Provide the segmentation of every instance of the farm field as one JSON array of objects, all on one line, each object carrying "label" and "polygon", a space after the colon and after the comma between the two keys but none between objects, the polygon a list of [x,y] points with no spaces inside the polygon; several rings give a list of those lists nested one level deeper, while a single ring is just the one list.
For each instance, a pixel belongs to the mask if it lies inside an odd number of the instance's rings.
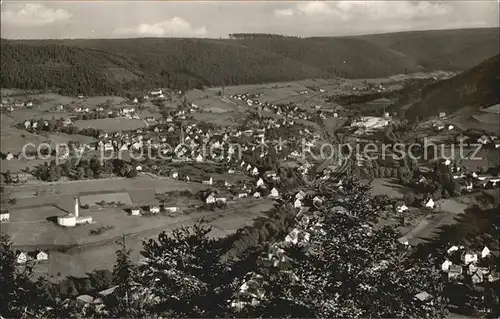
[{"label": "farm field", "polygon": [[[273,202],[269,200],[260,200],[255,203],[249,200],[244,207],[238,207],[238,212],[229,207],[226,211],[195,213],[174,218],[161,216],[145,217],[137,217],[127,216],[121,212],[97,211],[91,215],[100,222],[96,225],[81,226],[81,229],[62,229],[57,226],[53,226],[61,235],[59,240],[66,240],[72,243],[87,243],[91,240],[105,240],[101,245],[83,246],[65,252],[51,251],[48,263],[37,265],[37,274],[42,275],[48,275],[57,277],[72,276],[85,276],[88,272],[101,269],[111,269],[114,263],[116,247],[114,239],[126,234],[127,247],[132,249],[132,261],[139,261],[143,240],[154,238],[162,231],[169,233],[179,225],[191,225],[203,217],[207,218],[214,227],[210,235],[216,237],[227,235],[246,225],[250,225],[255,218],[262,216],[261,212],[269,209],[273,206]],[[100,236],[88,236],[89,230],[101,226],[106,223],[115,225],[115,229],[109,230]],[[36,232],[41,233],[44,228],[38,227]],[[141,233],[131,235],[131,230]]]},{"label": "farm field", "polygon": [[[410,245],[417,245],[421,243],[428,242],[438,238],[440,232],[443,227],[454,225],[460,222],[460,218],[469,213],[468,210],[474,207],[481,209],[490,209],[498,205],[498,190],[488,190],[481,193],[475,193],[454,198],[439,200],[437,204],[439,208],[439,212],[430,219],[425,219],[410,232],[410,236],[408,237]],[[469,225],[473,227],[477,225]]]},{"label": "farm field", "polygon": [[390,178],[376,178],[372,180],[370,185],[372,186],[371,193],[373,196],[382,195],[386,195],[390,197],[397,198],[401,199],[406,192],[411,190],[410,189],[401,185],[396,181]]},{"label": "farm field", "polygon": [[211,123],[218,125],[225,126],[237,125],[238,123],[237,119],[239,115],[239,113],[232,112],[216,113],[203,112],[201,113],[194,113],[193,116],[195,120]]},{"label": "farm field", "polygon": [[10,188],[12,191],[12,196],[16,197],[23,194],[45,194],[47,195],[18,200],[18,207],[23,202],[22,206],[29,205],[34,205],[42,203],[47,198],[59,198],[63,196],[73,196],[80,193],[89,192],[93,192],[97,190],[104,192],[124,189],[132,191],[148,189],[153,189],[164,192],[180,190],[190,190],[194,192],[202,189],[206,189],[207,185],[196,183],[190,183],[167,179],[155,179],[142,175],[133,179],[128,179],[120,178],[74,181],[49,183],[44,183],[32,185],[24,185]]}]

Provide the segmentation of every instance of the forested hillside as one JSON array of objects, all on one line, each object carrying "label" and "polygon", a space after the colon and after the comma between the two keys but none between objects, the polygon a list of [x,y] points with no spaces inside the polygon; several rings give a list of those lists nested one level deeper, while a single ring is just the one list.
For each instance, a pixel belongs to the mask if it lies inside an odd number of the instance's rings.
[{"label": "forested hillside", "polygon": [[1,40],[1,75],[2,87],[29,89],[54,89],[66,94],[118,94],[131,89],[166,87],[181,89],[206,86],[233,85],[298,80],[308,78],[319,78],[339,76],[349,78],[369,78],[437,69],[464,70],[493,55],[498,53],[498,31],[494,29],[432,31],[331,38],[302,38],[267,35],[246,37],[240,35],[231,39],[199,39],[161,38],[78,40]]},{"label": "forested hillside", "polygon": [[498,72],[500,69],[500,55],[497,55],[452,78],[426,86],[420,91],[418,100],[407,109],[405,115],[409,118],[424,118],[430,116],[437,116],[439,112],[443,112],[451,113],[459,110],[464,107],[473,107],[477,108],[484,107],[496,104],[500,102],[499,94],[500,90],[500,76]]},{"label": "forested hillside", "polygon": [[409,72],[417,72],[422,69],[414,59],[410,56],[406,56],[394,51],[386,49],[366,41],[354,38],[311,38],[301,39],[281,37],[282,38],[260,38],[241,40],[237,42],[250,47],[255,47],[311,65],[337,76],[351,78],[361,78],[380,77]]},{"label": "forested hillside", "polygon": [[421,65],[425,68],[455,71],[462,71],[470,68],[480,63],[486,59],[499,53],[499,47],[500,35],[497,28],[486,28],[484,29],[469,29],[425,31],[406,32],[361,36],[357,38],[367,41],[412,57]]}]

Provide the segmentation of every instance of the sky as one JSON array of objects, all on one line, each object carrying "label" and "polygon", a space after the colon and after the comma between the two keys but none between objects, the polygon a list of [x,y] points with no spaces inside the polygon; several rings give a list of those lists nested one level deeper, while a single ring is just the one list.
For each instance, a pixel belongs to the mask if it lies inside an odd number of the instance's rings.
[{"label": "sky", "polygon": [[310,36],[339,36],[417,30],[422,30],[491,27],[499,27],[499,0],[487,1],[339,1],[200,1],[118,1],[114,0],[102,1],[39,1],[41,2],[3,0],[1,7],[1,38],[21,39],[102,38],[168,37],[225,38],[230,33],[272,33],[305,37]]}]

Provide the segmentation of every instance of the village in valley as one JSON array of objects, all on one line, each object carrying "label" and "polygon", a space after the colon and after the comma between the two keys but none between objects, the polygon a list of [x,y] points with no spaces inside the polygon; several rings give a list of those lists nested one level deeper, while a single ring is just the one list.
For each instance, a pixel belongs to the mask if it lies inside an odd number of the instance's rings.
[{"label": "village in valley", "polygon": [[[152,237],[162,231],[204,220],[214,225],[211,236],[225,236],[263,216],[263,212],[283,203],[290,203],[296,211],[297,224],[284,239],[284,243],[307,244],[315,207],[321,206],[326,197],[316,194],[314,186],[330,184],[341,190],[346,177],[354,176],[368,184],[384,211],[377,223],[381,225],[394,224],[400,231],[399,245],[408,249],[433,240],[440,228],[457,222],[455,218],[473,205],[492,206],[485,198],[489,192],[493,198],[500,184],[498,165],[499,142],[497,133],[483,134],[472,129],[461,129],[456,119],[442,112],[427,121],[416,124],[398,118],[390,110],[392,101],[387,98],[374,99],[364,111],[362,104],[342,105],[342,95],[360,96],[396,90],[409,79],[369,81],[311,80],[291,83],[215,88],[178,92],[163,88],[137,97],[67,97],[54,94],[5,90],[2,96],[2,231],[10,235],[17,250],[16,262],[21,266],[32,260],[37,260],[37,274],[49,275],[55,282],[66,276],[83,276],[95,268],[112,268],[114,242],[122,236],[129,237],[128,244],[136,250],[134,257],[140,263],[139,248],[143,239]],[[328,143],[352,145],[420,141],[424,135],[443,146],[448,141],[465,141],[466,153],[480,148],[481,162],[440,154],[419,161],[408,157],[396,158],[394,153],[377,160],[358,154],[331,153],[329,157],[319,156],[321,145]],[[485,246],[476,251],[467,251],[462,247],[452,246],[448,249],[449,257],[442,261],[442,270],[452,280],[459,282],[464,273],[471,274],[475,285],[490,285],[498,280],[498,272],[493,268],[499,250]],[[281,251],[270,254],[275,264],[286,259]],[[430,296],[424,291],[416,297],[425,301]],[[80,301],[93,303],[94,297],[86,295]],[[28,141],[32,149],[20,149]],[[499,110],[497,104],[484,111]],[[417,152],[425,151],[422,141]]]},{"label": "village in valley", "polygon": [[500,101],[498,3],[457,1],[244,1],[168,1],[90,2],[72,1],[27,3],[6,0],[1,9],[0,136],[0,318],[340,318],[500,318]]}]

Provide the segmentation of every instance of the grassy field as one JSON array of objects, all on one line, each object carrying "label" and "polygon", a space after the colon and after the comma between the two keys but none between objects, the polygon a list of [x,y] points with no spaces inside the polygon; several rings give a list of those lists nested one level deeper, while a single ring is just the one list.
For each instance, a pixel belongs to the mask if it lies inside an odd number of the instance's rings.
[{"label": "grassy field", "polygon": [[84,120],[77,121],[73,124],[77,127],[82,129],[85,128],[91,128],[100,129],[106,132],[114,132],[122,130],[133,130],[145,127],[146,125],[142,120],[138,119],[116,118],[108,118],[104,119]]},{"label": "grassy field", "polygon": [[[63,215],[73,210],[73,196],[97,190],[102,192],[113,191],[119,189],[129,193],[133,202],[142,205],[155,201],[155,194],[186,189],[194,192],[206,188],[206,185],[140,177],[135,179],[99,180],[83,181],[53,184],[30,185],[12,188],[12,196],[18,198],[17,204],[10,207],[11,215],[11,222],[2,225],[2,230],[11,235],[16,246],[39,246],[43,247],[53,245],[81,245],[102,240],[107,240],[125,233],[144,232],[154,228],[166,226],[176,221],[170,217],[164,216],[142,217],[130,217],[122,208],[82,209],[80,215],[91,216],[97,224],[78,227],[69,231],[54,224],[49,218]],[[268,209],[270,203],[266,200],[262,200],[263,205],[256,206],[252,200],[238,201],[239,209],[256,213]],[[99,236],[88,236],[88,231],[102,226],[114,226],[115,228]],[[244,208],[255,206],[252,210]],[[112,199],[113,195],[111,193],[108,198]],[[175,204],[182,204],[177,200]]]},{"label": "grassy field", "polygon": [[389,178],[376,178],[372,180],[371,187],[372,185],[371,193],[373,196],[380,195],[386,195],[393,198],[402,198],[405,192],[410,191],[410,189],[399,184],[398,184],[396,180]]},{"label": "grassy field", "polygon": [[[23,130],[12,127],[17,121],[12,117],[16,114],[1,114],[0,125],[0,131],[1,135],[0,140],[0,151],[3,153],[10,153],[17,154],[21,152],[24,145],[28,145],[28,143],[33,143],[36,147],[42,143],[47,143],[52,146],[59,144],[66,144],[70,141],[74,141],[82,143],[91,143],[96,141],[94,138],[80,135],[70,135],[62,133],[53,133],[33,134]],[[32,168],[43,163],[45,161],[39,159],[31,160],[22,157],[18,160],[12,160],[8,161],[4,160],[0,160],[0,172],[5,172],[9,170],[12,172],[17,172],[27,167]],[[26,150],[32,150],[33,146],[29,146]]]},{"label": "grassy field", "polygon": [[194,119],[205,122],[212,123],[217,125],[226,126],[237,125],[237,121],[235,119],[240,116],[241,116],[241,113],[230,112],[222,113],[221,113],[198,112],[193,114]]},{"label": "grassy field", "polygon": [[[57,239],[51,239],[56,244],[62,244],[63,242],[84,244],[94,241],[102,240],[103,242],[97,245],[85,246],[65,252],[54,251],[50,252],[49,262],[38,267],[39,274],[47,274],[51,276],[84,276],[88,272],[99,269],[110,269],[114,263],[116,247],[114,239],[119,237],[123,234],[128,235],[126,240],[128,248],[132,249],[132,259],[138,262],[143,240],[156,237],[159,232],[164,231],[169,233],[179,225],[190,225],[204,216],[214,227],[210,235],[216,237],[227,235],[246,225],[250,225],[255,218],[262,216],[262,212],[272,208],[273,202],[265,199],[256,201],[251,200],[242,205],[238,206],[237,213],[234,208],[230,207],[225,211],[211,212],[204,212],[176,217],[155,216],[149,217],[136,217],[128,216],[121,210],[94,211],[85,214],[91,215],[99,224],[79,227],[72,229],[65,229],[47,224],[25,224],[22,234],[33,231],[35,235],[28,238],[16,236],[18,243],[27,243],[49,239],[43,234],[57,233]],[[116,227],[98,236],[89,236],[89,230],[105,225],[112,225]]]}]

